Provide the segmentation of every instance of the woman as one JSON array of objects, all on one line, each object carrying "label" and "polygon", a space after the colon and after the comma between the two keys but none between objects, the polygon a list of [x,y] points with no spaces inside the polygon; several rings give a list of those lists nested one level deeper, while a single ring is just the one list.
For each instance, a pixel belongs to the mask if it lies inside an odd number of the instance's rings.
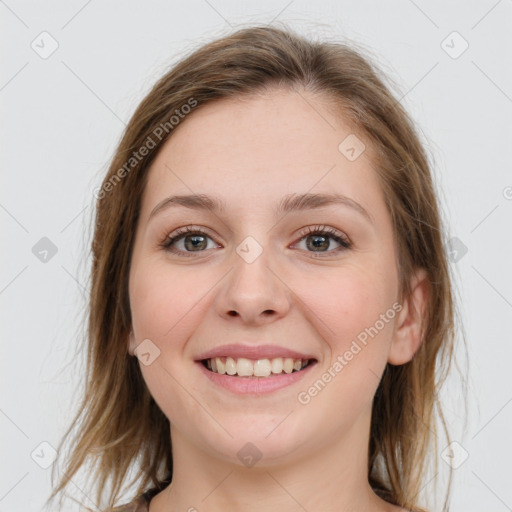
[{"label": "woman", "polygon": [[160,79],[134,113],[97,196],[90,307],[87,387],[66,472],[50,498],[60,493],[91,454],[96,456],[98,488],[95,501],[102,511],[105,484],[112,479],[106,508],[114,508],[132,463],[138,472],[128,486],[139,480],[135,499],[117,511],[238,510],[378,511],[421,510],[417,495],[424,484],[429,452],[436,449],[435,416],[438,389],[451,362],[453,338],[452,291],[437,200],[427,159],[411,120],[367,59],[348,45],[310,42],[287,29],[253,26],[208,44],[182,60]]}]

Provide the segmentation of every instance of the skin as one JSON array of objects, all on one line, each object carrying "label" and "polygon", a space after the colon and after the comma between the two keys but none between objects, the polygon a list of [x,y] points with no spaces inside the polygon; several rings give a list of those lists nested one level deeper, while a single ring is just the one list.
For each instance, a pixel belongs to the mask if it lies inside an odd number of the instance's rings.
[{"label": "skin", "polygon": [[[178,511],[286,511],[331,512],[404,510],[377,498],[367,480],[367,450],[372,400],[387,362],[401,365],[411,359],[420,345],[420,328],[427,291],[422,270],[412,277],[412,296],[401,302],[402,310],[307,404],[298,403],[297,394],[309,388],[348,349],[359,333],[371,326],[399,300],[398,273],[392,225],[370,157],[371,146],[355,161],[349,161],[337,147],[353,130],[326,99],[306,91],[273,88],[250,97],[220,100],[193,111],[176,129],[151,166],[137,227],[129,283],[133,330],[127,343],[130,354],[147,338],[161,351],[151,365],[139,365],[151,394],[171,422],[174,472],[172,484],[152,499],[149,512]],[[198,369],[193,358],[210,348],[244,339],[257,344],[272,343],[315,355],[318,362],[303,381],[267,395],[238,396],[214,386]],[[374,223],[350,207],[338,205],[273,217],[273,208],[283,196],[293,193],[333,193],[345,194],[366,209]],[[170,195],[194,193],[215,196],[227,203],[224,214],[179,207],[161,211],[148,222],[149,214],[158,203]],[[185,225],[206,228],[208,247],[195,251],[181,239],[173,245],[183,256],[166,251],[158,243]],[[315,249],[304,228],[326,225],[348,236],[353,248],[338,251],[340,244],[330,237],[326,250]],[[249,265],[235,249],[249,235],[263,247],[263,253]],[[250,468],[243,465],[236,453],[249,441],[261,452],[261,459]]]}]

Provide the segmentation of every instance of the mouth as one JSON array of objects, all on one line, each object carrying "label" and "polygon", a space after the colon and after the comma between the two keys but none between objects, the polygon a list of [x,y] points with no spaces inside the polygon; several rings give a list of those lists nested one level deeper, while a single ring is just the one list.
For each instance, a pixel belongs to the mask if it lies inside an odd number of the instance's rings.
[{"label": "mouth", "polygon": [[276,392],[287,388],[291,389],[312,372],[318,361],[312,358],[305,359],[280,358],[251,360],[244,358],[233,358],[228,356],[197,360],[195,363],[202,374],[207,378],[209,382],[214,384],[214,389],[227,391],[234,396],[271,396]]},{"label": "mouth", "polygon": [[229,357],[217,357],[205,359],[199,361],[208,371],[215,374],[248,379],[258,379],[275,378],[281,375],[296,373],[301,372],[305,369],[317,363],[315,358],[303,359],[285,357],[267,358],[261,359],[237,358]]}]

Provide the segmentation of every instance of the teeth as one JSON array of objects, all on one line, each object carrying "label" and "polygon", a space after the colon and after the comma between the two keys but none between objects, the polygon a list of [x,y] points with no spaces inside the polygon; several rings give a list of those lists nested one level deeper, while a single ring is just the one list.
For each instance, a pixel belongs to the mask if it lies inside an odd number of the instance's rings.
[{"label": "teeth", "polygon": [[[272,374],[272,369],[271,362],[268,360],[257,360],[254,364],[250,363],[253,367],[253,370],[252,375],[259,377],[267,377]],[[248,375],[251,376],[251,374]]]},{"label": "teeth", "polygon": [[282,373],[283,369],[283,359],[281,358],[274,358],[276,359],[272,359],[271,366],[271,370],[273,374],[277,374]]},{"label": "teeth", "polygon": [[288,374],[291,373],[292,373],[294,367],[294,363],[293,359],[289,358],[285,358],[283,361],[283,371]]},{"label": "teeth", "polygon": [[237,366],[233,358],[228,357],[226,360],[225,369],[226,373],[229,375],[235,375],[237,372]]},{"label": "teeth", "polygon": [[271,375],[281,374],[283,371],[287,374],[303,369],[309,362],[309,360],[296,359],[290,358],[275,358],[271,360],[267,359],[252,360],[245,358],[241,358],[235,359],[231,357],[217,357],[207,360],[207,366],[211,371],[221,374],[227,374],[232,376],[249,377],[255,376],[258,377],[267,377]]}]

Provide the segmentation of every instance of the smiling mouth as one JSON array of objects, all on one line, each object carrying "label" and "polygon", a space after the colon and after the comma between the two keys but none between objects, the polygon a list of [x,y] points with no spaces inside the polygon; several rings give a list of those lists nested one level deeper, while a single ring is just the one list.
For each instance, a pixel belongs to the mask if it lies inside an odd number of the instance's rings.
[{"label": "smiling mouth", "polygon": [[317,362],[316,359],[305,359],[283,358],[263,359],[253,360],[245,358],[219,357],[201,360],[201,364],[210,371],[214,373],[236,377],[244,377],[248,378],[255,377],[260,377],[265,378],[302,371],[305,368]]}]

